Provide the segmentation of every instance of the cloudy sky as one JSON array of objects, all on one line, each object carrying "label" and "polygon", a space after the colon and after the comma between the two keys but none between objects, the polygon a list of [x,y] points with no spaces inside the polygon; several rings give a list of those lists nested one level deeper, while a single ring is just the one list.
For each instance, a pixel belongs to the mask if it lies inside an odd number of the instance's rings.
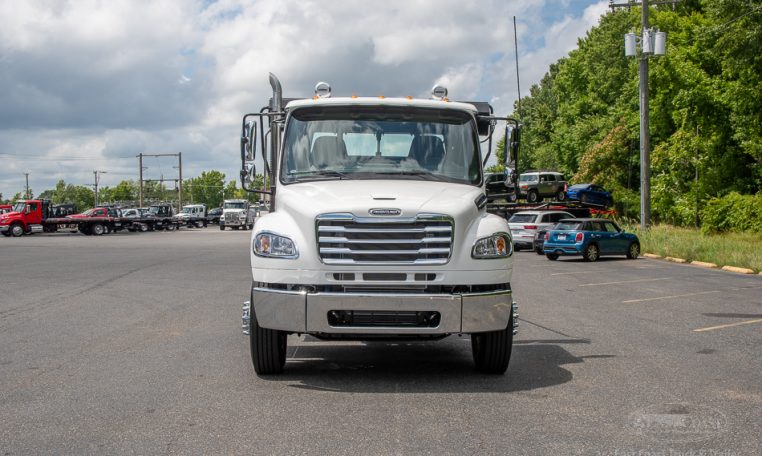
[{"label": "cloudy sky", "polygon": [[[427,97],[435,81],[448,87],[452,100],[490,100],[499,114],[508,114],[517,96],[512,17],[517,17],[522,94],[541,78],[550,63],[566,55],[607,10],[608,0],[386,0],[382,1],[338,0],[150,0],[0,0],[0,192],[6,199],[24,189],[24,173],[29,173],[30,186],[36,195],[62,179],[73,184],[92,184],[94,170],[104,171],[100,185],[112,186],[124,179],[138,179],[138,154],[183,153],[183,177],[194,177],[203,170],[219,169],[230,179],[237,175],[241,115],[264,107],[270,94],[267,76],[271,70],[281,79],[286,97],[311,96],[316,81],[329,81],[335,96],[354,94]],[[174,177],[177,172],[173,159],[145,159],[146,178]]]}]

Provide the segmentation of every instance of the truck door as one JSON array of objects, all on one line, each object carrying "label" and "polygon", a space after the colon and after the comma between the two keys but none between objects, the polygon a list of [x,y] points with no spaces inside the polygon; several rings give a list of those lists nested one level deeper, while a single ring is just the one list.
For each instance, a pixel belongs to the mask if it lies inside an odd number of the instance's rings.
[{"label": "truck door", "polygon": [[42,220],[42,215],[40,202],[34,202],[27,202],[25,210],[25,217],[24,217],[26,224],[40,224]]}]

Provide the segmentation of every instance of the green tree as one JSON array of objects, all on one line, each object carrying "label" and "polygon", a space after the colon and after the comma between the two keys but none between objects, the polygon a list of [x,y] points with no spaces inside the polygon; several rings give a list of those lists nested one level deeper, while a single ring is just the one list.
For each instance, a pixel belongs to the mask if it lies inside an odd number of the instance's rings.
[{"label": "green tree", "polygon": [[217,207],[221,205],[223,197],[223,193],[225,174],[215,170],[203,171],[198,177],[189,179],[184,182],[184,190],[194,203],[204,204],[208,207]]}]

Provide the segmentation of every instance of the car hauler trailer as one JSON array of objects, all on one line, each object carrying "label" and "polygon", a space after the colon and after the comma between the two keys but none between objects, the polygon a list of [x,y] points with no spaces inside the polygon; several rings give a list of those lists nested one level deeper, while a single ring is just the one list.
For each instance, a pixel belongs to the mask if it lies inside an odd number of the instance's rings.
[{"label": "car hauler trailer", "polygon": [[[518,149],[519,125],[514,119],[494,116],[488,103],[451,102],[444,87],[435,86],[431,99],[372,97],[332,97],[329,84],[318,83],[314,99],[284,99],[278,79],[270,74],[273,97],[261,111],[242,117],[241,157],[243,189],[268,195],[271,211],[256,220],[249,245],[252,279],[249,302],[243,304],[242,330],[249,338],[253,369],[260,375],[281,373],[285,365],[288,334],[310,334],[322,339],[436,339],[455,334],[470,336],[477,371],[502,374],[508,367],[518,312],[512,297],[512,244],[506,219],[486,212],[484,168],[499,123],[505,123],[505,139],[513,162]],[[254,189],[257,150],[261,151],[270,189]],[[487,143],[485,158],[480,154],[480,142]]]},{"label": "car hauler trailer", "polygon": [[56,232],[62,226],[74,227],[83,234],[88,234],[100,235],[105,233],[122,229],[129,220],[118,216],[110,216],[107,212],[90,214],[79,217],[70,216],[66,217],[50,217],[52,207],[50,201],[45,199],[25,200],[16,202],[10,212],[0,215],[0,234],[17,237],[27,234]]}]

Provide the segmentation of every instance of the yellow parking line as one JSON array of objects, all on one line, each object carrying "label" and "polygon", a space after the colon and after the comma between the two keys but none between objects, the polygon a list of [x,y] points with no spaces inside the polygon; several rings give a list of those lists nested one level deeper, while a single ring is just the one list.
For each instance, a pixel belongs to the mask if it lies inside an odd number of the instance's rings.
[{"label": "yellow parking line", "polygon": [[694,329],[693,332],[702,332],[725,328],[758,323],[762,323],[762,319],[757,319],[753,320],[749,320],[740,322],[721,325],[709,327]]},{"label": "yellow parking line", "polygon": [[658,281],[669,280],[672,278],[666,277],[667,278],[644,279],[633,280],[625,281],[610,282],[600,283],[595,283],[581,284],[578,286],[583,287],[591,286],[608,285],[635,283],[645,282]]},{"label": "yellow parking line", "polygon": [[720,290],[716,290],[712,291],[708,291],[692,293],[676,295],[656,297],[653,298],[637,299],[622,301],[622,303],[632,303],[653,301],[667,299],[685,297],[716,293],[720,293]]}]

